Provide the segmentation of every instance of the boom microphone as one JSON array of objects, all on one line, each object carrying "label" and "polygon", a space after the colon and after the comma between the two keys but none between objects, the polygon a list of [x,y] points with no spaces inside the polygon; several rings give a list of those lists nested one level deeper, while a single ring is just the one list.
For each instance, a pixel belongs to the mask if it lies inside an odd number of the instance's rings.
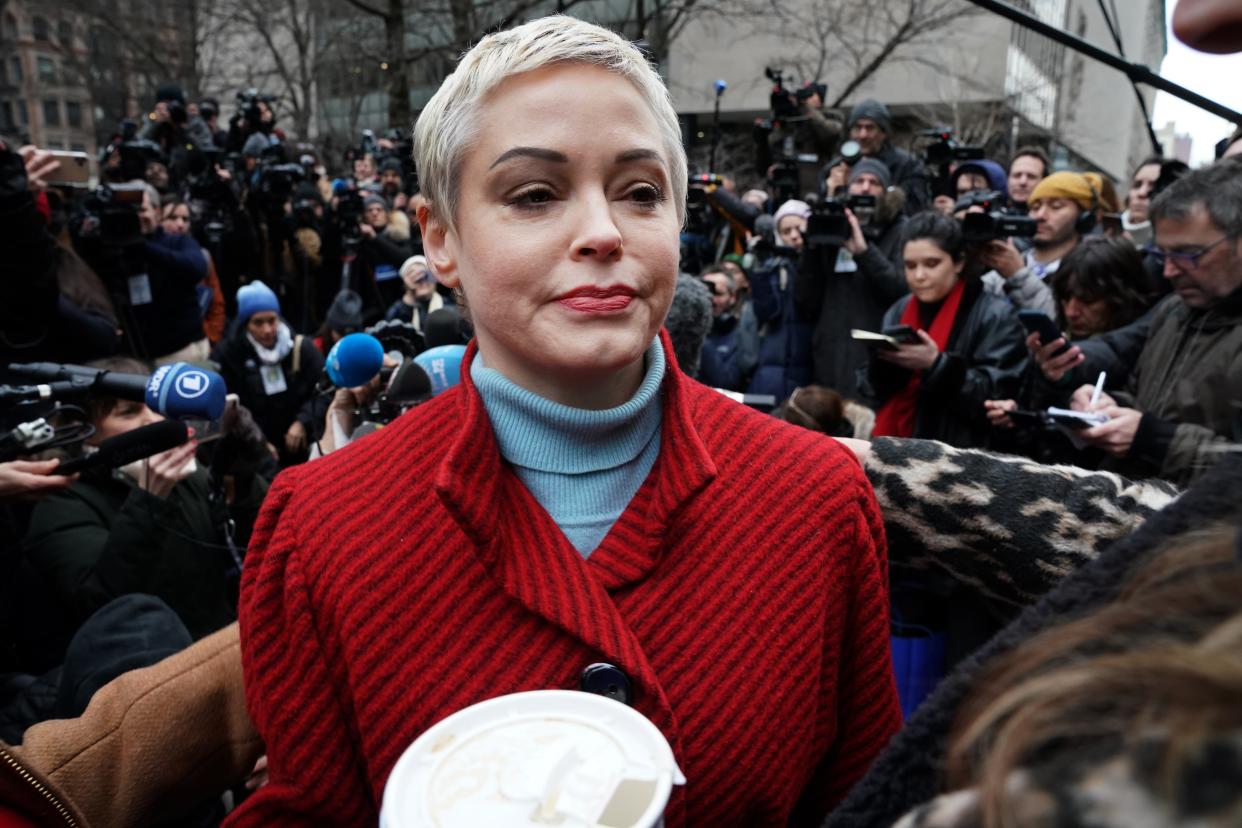
[{"label": "boom microphone", "polygon": [[67,475],[95,468],[118,468],[135,461],[143,459],[184,444],[189,438],[188,428],[184,423],[174,420],[164,420],[137,428],[102,441],[97,451],[61,464],[53,471],[59,475]]},{"label": "boom microphone", "polygon": [[121,373],[79,365],[46,363],[13,364],[8,367],[12,373],[45,383],[36,387],[48,389],[43,398],[93,394],[146,403],[151,409],[164,416],[175,418],[219,419],[223,412],[227,390],[223,378],[217,373],[181,361],[158,369],[150,376]]}]

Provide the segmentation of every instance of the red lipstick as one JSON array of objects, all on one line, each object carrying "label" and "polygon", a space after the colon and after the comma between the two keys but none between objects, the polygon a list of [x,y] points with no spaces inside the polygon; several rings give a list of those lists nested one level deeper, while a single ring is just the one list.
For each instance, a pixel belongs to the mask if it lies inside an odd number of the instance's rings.
[{"label": "red lipstick", "polygon": [[608,286],[602,287],[588,286],[574,289],[560,296],[557,301],[564,307],[577,312],[591,314],[604,314],[620,312],[626,309],[636,294],[632,288],[621,286]]}]

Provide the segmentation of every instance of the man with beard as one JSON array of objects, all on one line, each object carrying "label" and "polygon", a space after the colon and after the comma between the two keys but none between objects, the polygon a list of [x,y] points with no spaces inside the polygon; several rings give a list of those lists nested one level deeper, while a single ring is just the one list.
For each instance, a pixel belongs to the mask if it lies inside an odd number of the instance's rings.
[{"label": "man with beard", "polygon": [[1055,317],[1055,304],[1046,280],[1055,273],[1063,257],[1079,244],[1083,236],[1093,230],[1103,181],[1097,173],[1059,172],[1042,179],[1031,194],[1029,215],[1039,223],[1030,249],[1023,255],[1009,240],[995,240],[985,245],[980,260],[994,271],[983,276],[985,286],[990,292],[1006,294],[1017,307],[1044,311],[1051,317]]}]

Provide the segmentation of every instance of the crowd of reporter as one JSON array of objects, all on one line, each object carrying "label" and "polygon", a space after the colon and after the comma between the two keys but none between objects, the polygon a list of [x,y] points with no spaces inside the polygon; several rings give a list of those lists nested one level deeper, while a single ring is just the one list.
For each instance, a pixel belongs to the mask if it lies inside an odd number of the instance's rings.
[{"label": "crowd of reporter", "polygon": [[[1054,170],[1042,148],[1022,147],[1007,164],[985,158],[944,162],[898,147],[887,107],[868,99],[835,121],[811,114],[797,132],[829,158],[814,178],[818,189],[792,192],[763,158],[764,175],[714,170],[692,182],[691,220],[683,236],[682,271],[668,325],[686,373],[804,428],[875,443],[877,455],[859,449],[885,508],[906,510],[877,469],[907,437],[937,441],[956,461],[978,448],[1076,467],[1077,480],[1151,479],[1159,507],[1131,501],[1135,516],[1148,516],[1227,458],[1242,436],[1242,161],[1225,159],[1198,171],[1159,157],[1147,159],[1119,186],[1096,171]],[[187,106],[178,88],[162,87],[148,126],[122,134],[104,154],[102,188],[87,193],[48,186],[49,157],[35,148],[0,147],[0,244],[23,277],[3,282],[1,363],[79,363],[134,375],[180,361],[213,367],[236,397],[217,440],[189,443],[120,469],[56,477],[56,460],[24,457],[0,464],[7,616],[0,739],[15,744],[36,721],[81,716],[93,692],[129,670],[155,664],[235,621],[238,579],[250,527],[268,485],[280,468],[309,461],[348,442],[376,400],[379,380],[360,388],[325,388],[325,358],[343,337],[389,321],[418,345],[465,344],[470,328],[420,252],[418,184],[404,136],[368,137],[344,156],[334,178],[320,154],[281,135],[270,100],[250,94],[224,129],[214,100]],[[961,602],[950,665],[973,651],[1052,585],[1047,575],[984,589],[954,571],[894,584],[895,611],[923,612],[932,600]],[[86,408],[90,445],[160,418],[142,403],[98,396]],[[959,780],[969,780],[980,731],[954,741],[949,757]],[[211,825],[223,807],[210,795],[177,817]],[[1229,542],[1220,531],[1203,542],[1202,557],[1215,560]],[[823,93],[814,88],[799,100],[818,113]],[[1138,525],[1130,519],[1099,540],[1111,540]],[[838,152],[844,140],[856,141],[858,154]],[[1089,505],[1073,517],[1093,526]]]}]

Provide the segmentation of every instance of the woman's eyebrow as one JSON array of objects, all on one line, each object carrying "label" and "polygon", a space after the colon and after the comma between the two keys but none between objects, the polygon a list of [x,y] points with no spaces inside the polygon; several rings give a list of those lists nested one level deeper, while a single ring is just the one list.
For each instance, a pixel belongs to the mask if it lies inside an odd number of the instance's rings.
[{"label": "woman's eyebrow", "polygon": [[550,149],[534,147],[519,146],[510,149],[503,153],[490,165],[489,170],[508,160],[519,157],[528,157],[540,160],[558,163],[568,163],[568,157],[562,153]]},{"label": "woman's eyebrow", "polygon": [[639,148],[625,151],[617,155],[613,162],[619,164],[645,160],[651,160],[663,163],[663,158],[657,150]]}]

